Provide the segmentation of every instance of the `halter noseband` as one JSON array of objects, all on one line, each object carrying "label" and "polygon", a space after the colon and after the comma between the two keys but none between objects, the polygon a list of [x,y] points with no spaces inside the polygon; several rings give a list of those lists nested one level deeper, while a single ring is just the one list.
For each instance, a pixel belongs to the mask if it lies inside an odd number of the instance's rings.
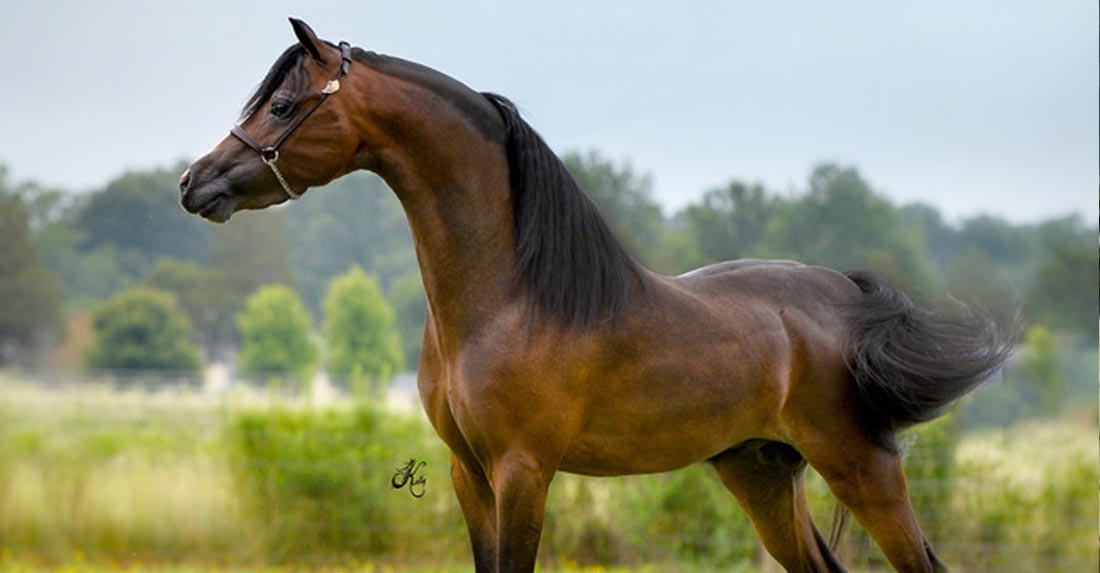
[{"label": "halter noseband", "polygon": [[339,47],[341,54],[341,67],[335,78],[327,82],[322,90],[320,99],[303,114],[296,118],[286,130],[276,139],[275,143],[269,146],[265,146],[248,133],[239,123],[231,128],[230,133],[259,154],[262,162],[269,167],[284,190],[291,200],[296,200],[301,196],[292,190],[275,164],[279,158],[279,148],[300,126],[303,122],[317,110],[329,96],[340,90],[340,80],[348,71],[352,60],[351,47],[347,42],[340,42]]}]

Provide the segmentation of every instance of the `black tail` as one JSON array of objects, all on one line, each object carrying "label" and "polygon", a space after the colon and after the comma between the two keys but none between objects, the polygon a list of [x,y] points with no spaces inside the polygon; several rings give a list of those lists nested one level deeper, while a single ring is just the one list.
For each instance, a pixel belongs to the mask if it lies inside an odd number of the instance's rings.
[{"label": "black tail", "polygon": [[849,307],[849,316],[854,332],[849,364],[859,391],[866,425],[884,446],[896,449],[895,436],[897,430],[938,417],[953,402],[975,388],[999,368],[1012,352],[1011,343],[992,322],[967,312],[952,316],[938,316],[917,308],[904,293],[884,283],[870,272],[857,271],[845,274],[865,293],[861,300]]}]

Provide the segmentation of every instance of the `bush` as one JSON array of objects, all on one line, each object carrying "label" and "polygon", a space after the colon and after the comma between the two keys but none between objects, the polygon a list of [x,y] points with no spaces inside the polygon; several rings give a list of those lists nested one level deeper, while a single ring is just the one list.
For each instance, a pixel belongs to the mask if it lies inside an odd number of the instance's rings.
[{"label": "bush", "polygon": [[749,564],[759,556],[760,546],[750,521],[731,494],[721,484],[712,468],[702,464],[666,474],[603,479],[558,474],[549,495],[541,554],[544,560],[556,560],[566,565],[571,563],[606,566],[680,562],[727,566]]},{"label": "bush", "polygon": [[[460,551],[452,541],[465,541],[464,528],[449,484],[446,449],[417,419],[390,414],[362,403],[350,409],[317,409],[281,407],[236,413],[227,423],[226,439],[235,478],[249,514],[261,528],[268,558],[279,563],[312,563],[357,562],[367,556],[411,554],[416,557],[444,554],[451,558]],[[425,498],[415,499],[404,490],[393,490],[389,479],[411,456],[429,463],[417,473],[427,478]]]},{"label": "bush", "polygon": [[399,278],[390,286],[388,298],[395,312],[395,326],[399,332],[406,364],[416,366],[420,355],[428,305],[422,282],[419,273],[409,273]]},{"label": "bush", "polygon": [[387,380],[403,368],[402,348],[399,336],[394,326],[394,313],[384,298],[375,278],[365,274],[359,266],[353,266],[349,272],[333,280],[324,302],[325,319],[324,334],[328,352],[327,365],[330,373],[353,377],[364,376],[376,381]]},{"label": "bush", "polygon": [[241,338],[241,349],[238,358],[238,365],[244,373],[252,375],[268,375],[291,374],[305,380],[317,363],[317,350],[310,338],[311,320],[298,295],[288,287],[281,285],[271,285],[259,289],[248,298],[245,308],[237,317]]},{"label": "bush", "polygon": [[93,311],[93,327],[96,337],[96,342],[85,358],[89,367],[104,369],[149,369],[194,371],[200,367],[199,350],[189,342],[190,323],[180,309],[174,296],[169,293],[145,287],[136,287],[119,294]]},{"label": "bush", "polygon": [[184,261],[172,259],[160,259],[142,278],[141,284],[175,294],[182,310],[188,316],[193,328],[193,341],[206,349],[209,355],[215,353],[232,344],[236,333],[233,322],[233,318],[244,299],[231,291],[224,277],[213,270],[205,268],[192,261]]},{"label": "bush", "polygon": [[1065,384],[1058,359],[1058,342],[1052,332],[1044,325],[1034,325],[1027,329],[1025,338],[1026,344],[1015,365],[1019,376],[1034,388],[1038,395],[1038,410],[1041,415],[1054,416],[1060,413],[1065,392]]}]

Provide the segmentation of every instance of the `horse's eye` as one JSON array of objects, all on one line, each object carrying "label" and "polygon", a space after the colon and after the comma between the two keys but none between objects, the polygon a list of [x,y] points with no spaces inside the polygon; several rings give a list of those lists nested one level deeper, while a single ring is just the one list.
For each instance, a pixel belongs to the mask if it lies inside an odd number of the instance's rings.
[{"label": "horse's eye", "polygon": [[284,117],[291,111],[292,105],[291,103],[285,100],[276,100],[271,102],[270,111],[271,114],[277,117]]}]

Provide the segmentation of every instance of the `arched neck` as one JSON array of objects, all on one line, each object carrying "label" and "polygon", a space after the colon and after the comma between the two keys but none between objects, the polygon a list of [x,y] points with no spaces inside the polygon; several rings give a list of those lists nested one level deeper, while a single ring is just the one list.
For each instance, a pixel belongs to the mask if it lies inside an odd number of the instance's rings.
[{"label": "arched neck", "polygon": [[[514,234],[508,163],[502,143],[503,125],[498,119],[497,139],[485,125],[485,117],[470,117],[451,100],[464,94],[442,96],[423,84],[381,74],[372,74],[373,85],[362,87],[374,94],[360,99],[368,104],[360,111],[363,155],[367,158],[360,167],[377,172],[395,192],[403,207],[412,231],[418,263],[436,329],[444,346],[459,344],[464,337],[474,336],[513,298]],[[448,78],[472,97],[482,97]],[[381,85],[380,78],[388,78],[387,85]]]}]

